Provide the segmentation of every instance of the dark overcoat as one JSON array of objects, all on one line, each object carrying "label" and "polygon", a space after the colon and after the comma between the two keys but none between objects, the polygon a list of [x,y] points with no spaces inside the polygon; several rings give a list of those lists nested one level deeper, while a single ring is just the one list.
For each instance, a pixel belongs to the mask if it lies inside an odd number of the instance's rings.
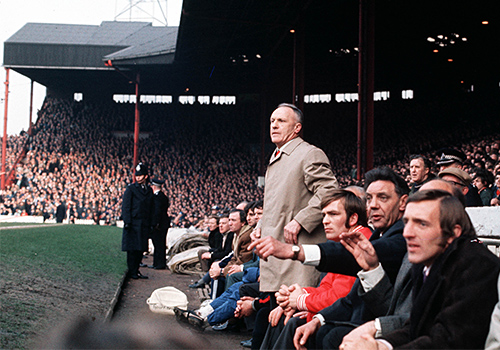
[{"label": "dark overcoat", "polygon": [[153,208],[152,226],[157,230],[162,233],[166,233],[166,232],[170,226],[170,219],[168,215],[169,202],[167,197],[162,191],[158,191],[153,198]]},{"label": "dark overcoat", "polygon": [[461,237],[456,239],[434,263],[427,278],[423,284],[423,265],[417,265],[413,267],[413,305],[410,318],[402,329],[388,334],[384,338],[396,348],[415,349],[483,349],[489,328],[491,314],[498,299],[497,288],[497,280],[500,270],[500,260],[482,244],[470,237]]},{"label": "dark overcoat", "polygon": [[153,198],[153,192],[149,186],[142,187],[137,183],[128,185],[123,197],[122,210],[122,217],[124,222],[124,226],[122,236],[122,251],[148,251],[148,240],[151,230],[152,204]]}]

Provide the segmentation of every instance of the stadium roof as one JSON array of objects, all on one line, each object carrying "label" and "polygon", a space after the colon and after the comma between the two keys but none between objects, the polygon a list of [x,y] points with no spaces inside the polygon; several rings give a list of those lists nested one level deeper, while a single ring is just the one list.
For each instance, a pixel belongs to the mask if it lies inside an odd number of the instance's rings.
[{"label": "stadium roof", "polygon": [[114,64],[127,65],[138,65],[142,67],[167,65],[173,62],[177,38],[178,27],[154,27],[151,23],[135,22],[102,22],[100,26],[90,25],[80,25],[28,23],[5,42],[4,59],[4,66],[12,68],[25,75],[52,89],[69,89],[73,91],[104,90],[108,89],[112,90],[121,87],[130,90],[129,81],[119,74],[111,67],[105,65],[110,59]]},{"label": "stadium roof", "polygon": [[[28,24],[5,42],[4,65],[11,68],[49,87],[74,91],[91,91],[134,92],[129,82],[137,71],[141,73],[141,92],[160,94],[181,94],[188,90],[193,94],[215,94],[262,93],[264,86],[275,95],[274,99],[279,101],[291,95],[293,54],[298,32],[304,35],[305,93],[356,92],[357,86],[358,0],[290,0],[285,2],[274,0],[184,0],[180,27],[153,27],[150,23],[127,22],[104,22],[99,26]],[[499,57],[495,44],[500,36],[498,17],[500,1],[480,0],[473,3],[465,0],[422,0],[418,2],[377,0],[375,12],[375,88],[380,91],[395,86],[403,88],[444,89],[461,88],[460,84],[479,86],[483,84],[497,89],[500,80]],[[131,79],[125,78],[104,64],[108,59]]]}]

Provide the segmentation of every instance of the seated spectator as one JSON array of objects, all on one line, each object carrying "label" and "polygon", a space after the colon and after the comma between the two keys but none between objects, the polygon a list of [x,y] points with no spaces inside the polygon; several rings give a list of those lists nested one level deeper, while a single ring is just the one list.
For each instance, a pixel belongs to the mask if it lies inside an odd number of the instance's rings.
[{"label": "seated spectator", "polygon": [[499,206],[500,204],[500,171],[498,171],[495,176],[495,182],[492,188],[493,196],[492,194],[491,205],[494,206]]},{"label": "seated spectator", "polygon": [[[209,272],[210,277],[212,280],[212,299],[214,299],[220,295],[225,289],[225,282],[224,269],[227,264],[235,254],[243,254],[241,247],[243,245],[248,245],[251,239],[250,235],[252,228],[246,224],[246,216],[244,211],[240,209],[232,209],[229,213],[229,229],[234,235],[232,246],[234,247],[230,253],[220,261],[215,261],[211,266]],[[249,259],[253,256],[252,252],[245,251],[245,259]],[[237,252],[233,249],[238,248]]]},{"label": "seated spectator", "polygon": [[219,219],[217,215],[213,215],[208,218],[207,224],[209,232],[208,237],[209,249],[199,250],[198,255],[200,262],[202,271],[207,272],[209,271],[209,266],[213,263],[212,258],[212,252],[217,249],[220,249],[222,245],[222,236],[219,230]]},{"label": "seated spectator", "polygon": [[481,199],[483,206],[489,206],[493,195],[492,191],[490,187],[491,181],[490,177],[491,173],[483,169],[478,169],[475,174],[473,178],[472,182],[477,189]]},{"label": "seated spectator", "polygon": [[[234,236],[234,232],[230,232],[229,221],[229,217],[227,214],[223,214],[219,220],[219,231],[222,236],[221,246],[213,250],[210,254],[210,260],[217,261],[222,259],[229,254],[232,250],[232,244]],[[212,280],[208,271],[200,280],[193,284],[189,285],[189,288],[202,288]]]},{"label": "seated spectator", "polygon": [[232,257],[229,260],[223,270],[223,274],[226,279],[226,290],[233,284],[242,280],[245,269],[252,267],[258,267],[259,263],[257,255],[247,249],[251,242],[250,234],[262,217],[262,211],[263,203],[262,200],[259,201],[247,203],[245,210],[247,213],[246,219],[248,226],[252,229],[242,230],[239,237],[235,241]]}]

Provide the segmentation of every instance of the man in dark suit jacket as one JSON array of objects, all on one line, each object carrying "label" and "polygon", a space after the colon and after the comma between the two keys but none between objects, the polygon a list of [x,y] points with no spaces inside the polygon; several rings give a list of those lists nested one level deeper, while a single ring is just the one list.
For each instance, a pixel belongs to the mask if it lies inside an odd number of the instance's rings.
[{"label": "man in dark suit jacket", "polygon": [[122,239],[122,251],[127,251],[127,263],[129,276],[133,279],[145,279],[149,278],[139,272],[139,268],[143,254],[148,248],[148,240],[151,230],[151,221],[153,194],[151,188],[146,184],[148,179],[148,167],[140,162],[135,169],[135,183],[128,185],[123,196],[122,207],[122,216],[124,224]]},{"label": "man in dark suit jacket", "polygon": [[153,193],[153,204],[152,227],[152,232],[151,236],[154,248],[153,265],[148,266],[149,268],[160,269],[166,269],[166,238],[168,230],[170,226],[170,219],[168,215],[168,211],[169,203],[168,199],[162,190],[161,190],[165,180],[160,180],[155,178],[151,180],[151,186]]},{"label": "man in dark suit jacket", "polygon": [[405,225],[404,234],[408,247],[408,259],[412,263],[413,297],[413,304],[410,318],[401,329],[388,334],[377,340],[372,335],[365,335],[356,342],[345,342],[340,349],[389,349],[402,347],[407,349],[442,348],[476,349],[483,348],[488,331],[491,313],[498,299],[496,283],[500,269],[500,260],[477,240],[474,228],[461,202],[447,192],[439,190],[421,190],[410,197],[404,217]]}]

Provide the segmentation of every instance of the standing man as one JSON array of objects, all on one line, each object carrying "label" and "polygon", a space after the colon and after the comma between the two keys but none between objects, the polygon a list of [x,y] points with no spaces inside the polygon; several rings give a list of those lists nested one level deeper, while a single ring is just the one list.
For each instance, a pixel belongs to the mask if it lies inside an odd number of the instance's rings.
[{"label": "standing man", "polygon": [[148,167],[140,162],[135,169],[135,183],[128,185],[123,197],[122,210],[122,216],[124,223],[122,238],[122,251],[127,251],[127,263],[129,276],[133,279],[147,279],[148,277],[139,273],[139,267],[143,256],[143,252],[148,250],[148,240],[151,229],[151,219],[153,195],[151,188],[147,186],[148,174]]},{"label": "standing man", "polygon": [[421,155],[412,155],[410,158],[410,177],[412,184],[410,191],[410,194],[412,194],[419,190],[422,185],[435,177],[430,171],[431,164],[428,159]]},{"label": "standing man", "polygon": [[[265,179],[264,207],[261,228],[261,237],[273,237],[280,241],[293,244],[292,251],[298,253],[298,243],[316,243],[325,242],[326,238],[322,223],[321,202],[322,198],[333,189],[338,188],[338,183],[332,171],[329,160],[324,152],[318,148],[306,142],[299,136],[302,129],[303,115],[300,109],[290,104],[280,104],[270,117],[270,138],[277,148],[271,156]],[[282,284],[289,285],[296,283],[302,286],[316,286],[318,282],[320,273],[313,266],[304,266],[299,262],[291,260],[279,260],[274,257],[270,257],[266,261],[260,260],[261,279],[260,284],[260,290],[266,292],[277,292]]]},{"label": "standing man", "polygon": [[154,178],[151,181],[151,186],[153,193],[153,198],[152,235],[151,235],[154,248],[153,265],[149,265],[148,268],[153,268],[158,270],[166,268],[166,238],[168,230],[170,226],[170,219],[168,215],[168,211],[169,203],[168,199],[162,190],[162,187],[165,181]]}]

